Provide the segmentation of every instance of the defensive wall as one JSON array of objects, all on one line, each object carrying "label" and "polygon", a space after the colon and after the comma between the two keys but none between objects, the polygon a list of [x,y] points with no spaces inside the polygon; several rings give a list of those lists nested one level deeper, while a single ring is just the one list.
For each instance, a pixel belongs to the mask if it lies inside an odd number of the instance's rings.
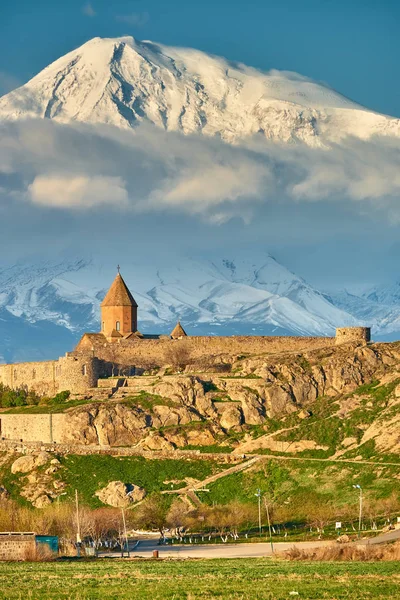
[{"label": "defensive wall", "polygon": [[235,464],[243,460],[242,455],[238,454],[203,452],[199,450],[186,450],[177,448],[173,450],[146,450],[140,447],[124,446],[108,446],[92,444],[88,445],[67,443],[47,443],[39,441],[21,441],[4,439],[0,441],[0,452],[8,452],[12,451],[16,455],[20,454],[25,455],[45,451],[52,453],[58,456],[68,456],[74,454],[82,456],[97,455],[102,455],[120,457],[142,457],[146,459],[153,460],[171,458],[176,459],[180,458],[189,460],[196,459],[204,460],[211,459],[216,459],[220,462]]},{"label": "defensive wall", "polygon": [[160,366],[167,362],[169,349],[181,347],[187,350],[189,359],[194,361],[213,356],[233,357],[243,355],[272,354],[286,352],[314,350],[335,345],[335,337],[304,337],[240,336],[224,337],[214,336],[190,336],[175,340],[166,338],[154,339],[119,339],[111,343],[105,342],[105,338],[101,335],[95,334],[85,334],[77,345],[76,350],[90,352],[101,359],[123,365],[136,366],[146,365],[150,363]]},{"label": "defensive wall", "polygon": [[59,392],[68,390],[75,394],[84,393],[90,388],[96,387],[99,377],[112,374],[101,360],[86,353],[68,353],[57,360],[38,362],[19,363],[0,365],[0,383],[13,389],[18,389],[24,387],[42,396],[53,396]]},{"label": "defensive wall", "polygon": [[59,443],[63,443],[63,431],[65,431],[66,420],[68,419],[68,414],[63,413],[47,414],[12,414],[0,413],[0,438],[7,440],[12,440],[26,442]]}]

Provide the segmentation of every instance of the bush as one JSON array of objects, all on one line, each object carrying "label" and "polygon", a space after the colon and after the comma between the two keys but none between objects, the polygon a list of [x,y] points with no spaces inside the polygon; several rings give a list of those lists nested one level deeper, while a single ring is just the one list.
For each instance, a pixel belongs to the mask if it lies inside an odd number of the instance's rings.
[{"label": "bush", "polygon": [[69,399],[70,395],[70,391],[63,391],[56,394],[56,395],[52,400],[53,403],[58,404],[66,402]]}]

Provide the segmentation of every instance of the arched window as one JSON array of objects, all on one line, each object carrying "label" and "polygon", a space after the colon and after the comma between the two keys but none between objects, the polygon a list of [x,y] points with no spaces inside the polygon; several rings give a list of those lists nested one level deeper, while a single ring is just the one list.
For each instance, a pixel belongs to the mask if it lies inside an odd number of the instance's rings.
[{"label": "arched window", "polygon": [[82,367],[82,374],[85,376],[87,373],[87,367],[85,363]]},{"label": "arched window", "polygon": [[120,331],[120,323],[118,320],[116,323],[116,331]]},{"label": "arched window", "polygon": [[105,323],[103,320],[102,325],[102,329],[104,332],[105,328]]}]

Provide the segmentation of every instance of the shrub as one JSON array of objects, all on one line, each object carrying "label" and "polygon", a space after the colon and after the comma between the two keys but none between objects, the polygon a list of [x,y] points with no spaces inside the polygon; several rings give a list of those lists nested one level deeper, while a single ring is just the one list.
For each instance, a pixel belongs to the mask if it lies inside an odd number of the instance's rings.
[{"label": "shrub", "polygon": [[70,391],[61,391],[53,398],[52,402],[53,402],[56,404],[64,403],[65,402],[69,399],[70,395]]}]

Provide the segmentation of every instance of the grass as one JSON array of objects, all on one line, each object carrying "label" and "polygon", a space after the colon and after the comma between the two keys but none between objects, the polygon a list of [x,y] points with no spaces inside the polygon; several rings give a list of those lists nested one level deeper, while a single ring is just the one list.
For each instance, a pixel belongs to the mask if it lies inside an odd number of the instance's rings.
[{"label": "grass", "polygon": [[[277,435],[276,439],[289,441],[314,440],[318,445],[327,447],[327,450],[306,450],[295,455],[304,457],[327,458],[333,455],[341,446],[341,442],[348,437],[353,437],[360,443],[365,427],[375,421],[388,406],[394,390],[400,380],[396,380],[386,385],[381,385],[376,381],[360,386],[353,392],[342,397],[342,401],[353,397],[358,400],[359,405],[348,413],[345,419],[335,415],[339,408],[338,398],[320,397],[311,406],[312,416],[299,422],[298,416],[294,415],[285,422],[287,426],[293,425],[295,428]],[[372,439],[361,446],[344,454],[344,458],[354,458],[360,456],[367,460],[374,459],[378,454]],[[396,406],[391,410],[396,414],[400,407]],[[380,452],[379,457],[383,460],[388,459]]]},{"label": "grass", "polygon": [[63,499],[68,500],[73,499],[74,490],[78,489],[82,501],[93,508],[103,505],[94,495],[95,491],[107,485],[110,481],[117,480],[138,485],[144,488],[148,493],[172,488],[170,484],[165,484],[164,481],[177,480],[182,481],[187,477],[201,480],[212,474],[224,469],[226,465],[219,464],[217,461],[197,459],[192,461],[180,459],[150,460],[139,457],[117,457],[98,455],[81,456],[77,455],[58,457],[64,468],[59,471],[59,477],[67,483],[67,494]]},{"label": "grass", "polygon": [[138,405],[142,407],[142,409],[152,412],[155,406],[161,406],[176,407],[177,403],[167,398],[154,394],[142,390],[137,394],[133,396],[129,396],[123,399],[120,403],[133,407]]},{"label": "grass", "polygon": [[363,487],[365,498],[383,498],[389,496],[398,489],[399,468],[368,465],[330,463],[307,461],[290,461],[270,459],[260,466],[255,466],[249,471],[233,473],[208,485],[210,492],[203,500],[208,503],[226,503],[234,499],[244,502],[254,502],[254,494],[258,487],[270,497],[274,497],[279,505],[287,501],[293,515],[297,512],[297,508],[304,506],[310,502],[316,504],[333,501],[338,506],[354,506],[355,513],[357,508],[358,496],[354,494],[353,484],[358,483]]},{"label": "grass", "polygon": [[61,600],[129,599],[133,597],[143,600],[195,600],[199,599],[244,600],[281,600],[293,597],[308,599],[345,600],[383,599],[400,597],[400,581],[397,561],[371,563],[359,562],[290,562],[267,559],[225,559],[180,561],[176,560],[137,560],[129,561],[113,560],[84,561],[80,562],[69,561],[53,563],[2,563],[0,569],[0,582],[1,596],[8,599]]},{"label": "grass", "polygon": [[90,399],[83,399],[81,400],[71,400],[59,403],[55,402],[52,402],[35,405],[29,405],[11,408],[3,411],[7,414],[38,414],[61,413],[71,408],[96,403],[104,403],[104,401]]}]

